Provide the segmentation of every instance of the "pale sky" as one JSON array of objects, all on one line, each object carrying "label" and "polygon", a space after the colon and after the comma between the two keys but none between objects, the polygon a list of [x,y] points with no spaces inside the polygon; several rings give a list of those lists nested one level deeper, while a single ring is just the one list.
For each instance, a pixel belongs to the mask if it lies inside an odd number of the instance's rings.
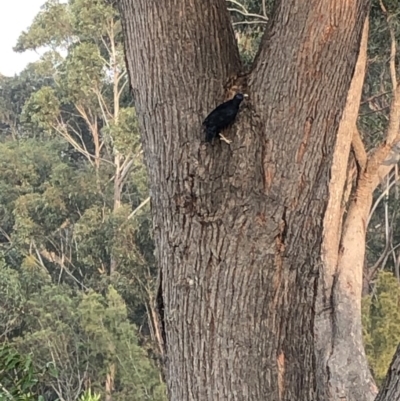
[{"label": "pale sky", "polygon": [[21,32],[25,30],[29,27],[37,13],[40,11],[40,8],[47,0],[0,0],[0,73],[4,75],[11,76],[18,73],[23,70],[26,65],[30,62],[36,61],[40,56],[34,52],[16,53],[11,49],[14,47]]}]

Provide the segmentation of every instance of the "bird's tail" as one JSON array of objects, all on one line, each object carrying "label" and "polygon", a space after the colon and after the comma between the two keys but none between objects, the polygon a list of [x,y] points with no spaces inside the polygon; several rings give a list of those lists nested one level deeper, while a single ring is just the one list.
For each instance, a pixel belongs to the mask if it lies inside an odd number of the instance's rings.
[{"label": "bird's tail", "polygon": [[210,127],[206,127],[205,130],[206,136],[205,140],[207,141],[205,142],[212,142],[216,135],[215,130]]}]

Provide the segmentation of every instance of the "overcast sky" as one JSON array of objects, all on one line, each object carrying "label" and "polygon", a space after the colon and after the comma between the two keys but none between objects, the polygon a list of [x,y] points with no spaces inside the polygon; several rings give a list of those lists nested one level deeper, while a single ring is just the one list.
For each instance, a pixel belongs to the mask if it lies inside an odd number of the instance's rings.
[{"label": "overcast sky", "polygon": [[23,70],[27,63],[37,60],[40,57],[34,52],[16,53],[11,49],[14,47],[21,32],[27,29],[36,15],[40,10],[41,5],[47,0],[0,0],[0,73],[4,75],[11,76],[18,73]]}]

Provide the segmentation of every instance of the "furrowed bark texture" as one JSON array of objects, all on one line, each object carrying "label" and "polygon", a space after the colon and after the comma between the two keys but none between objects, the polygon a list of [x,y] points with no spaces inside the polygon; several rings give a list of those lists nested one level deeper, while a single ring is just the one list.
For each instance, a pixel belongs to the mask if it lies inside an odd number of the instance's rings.
[{"label": "furrowed bark texture", "polygon": [[[202,143],[201,121],[223,98],[223,87],[226,81],[240,69],[238,53],[224,0],[119,0],[126,40],[127,61],[138,114],[143,132],[144,151],[149,172],[158,260],[161,268],[162,286],[158,298],[164,324],[167,361],[167,380],[170,399],[175,401],[200,400],[336,400],[339,396],[335,389],[330,392],[324,390],[326,376],[315,374],[320,355],[317,351],[314,323],[322,265],[321,254],[323,216],[327,206],[329,175],[338,127],[357,60],[362,30],[368,7],[367,0],[291,0],[280,3],[249,78],[250,99],[231,132],[233,144],[218,143],[211,145]],[[370,398],[349,392],[344,399],[362,401]]]},{"label": "furrowed bark texture", "polygon": [[385,380],[381,387],[378,395],[375,401],[396,401],[400,400],[400,346],[398,346]]}]

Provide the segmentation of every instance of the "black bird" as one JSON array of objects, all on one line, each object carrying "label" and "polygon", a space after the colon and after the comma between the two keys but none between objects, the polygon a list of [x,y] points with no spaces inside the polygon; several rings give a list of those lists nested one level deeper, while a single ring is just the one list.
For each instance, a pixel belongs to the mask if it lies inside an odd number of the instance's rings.
[{"label": "black bird", "polygon": [[206,142],[211,142],[222,130],[226,128],[233,123],[236,117],[239,110],[239,107],[245,96],[241,93],[237,93],[233,98],[223,103],[215,108],[206,118],[203,123],[204,128],[205,126],[206,138]]}]

